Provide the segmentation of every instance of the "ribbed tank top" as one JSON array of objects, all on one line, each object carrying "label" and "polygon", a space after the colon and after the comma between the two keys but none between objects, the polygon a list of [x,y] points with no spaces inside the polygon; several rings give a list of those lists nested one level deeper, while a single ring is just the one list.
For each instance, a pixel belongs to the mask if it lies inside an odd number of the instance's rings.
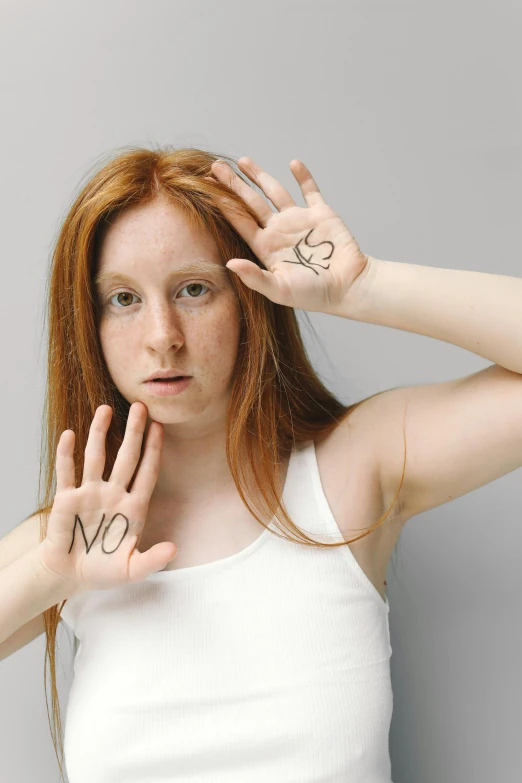
[{"label": "ribbed tank top", "polygon": [[[154,573],[141,582],[107,590],[90,591],[69,598],[61,615],[77,637],[72,680],[65,716],[64,751],[69,783],[302,783],[391,783],[389,736],[393,702],[390,673],[389,607],[356,561],[348,546],[327,549],[313,548],[280,538],[265,529],[253,543],[234,555],[207,564]],[[325,543],[344,540],[322,489],[313,440],[293,448],[282,497],[294,522],[314,538]]]}]

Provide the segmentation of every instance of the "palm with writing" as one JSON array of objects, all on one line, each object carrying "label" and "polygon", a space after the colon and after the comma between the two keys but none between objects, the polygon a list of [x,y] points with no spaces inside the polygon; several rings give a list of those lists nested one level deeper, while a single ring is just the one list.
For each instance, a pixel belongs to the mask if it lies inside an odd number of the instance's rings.
[{"label": "palm with writing", "polygon": [[147,420],[147,408],[142,402],[134,402],[130,408],[124,437],[108,481],[102,479],[105,466],[105,441],[113,410],[107,405],[98,406],[92,421],[86,447],[82,483],[80,487],[75,486],[74,433],[71,429],[62,433],[58,446],[56,462],[57,490],[47,526],[46,536],[38,550],[42,566],[55,577],[67,584],[72,593],[95,589],[104,589],[142,580],[150,574],[162,569],[175,555],[177,548],[173,542],[161,542],[141,553],[137,547],[145,525],[151,496],[158,478],[163,440],[163,425],[155,420],[150,423],[141,460],[140,453]]},{"label": "palm with writing", "polygon": [[238,166],[263,192],[277,209],[275,213],[264,198],[238,176],[229,165],[222,161],[212,163],[211,172],[214,177],[235,191],[255,212],[257,221],[248,215],[240,214],[225,196],[220,198],[220,206],[226,218],[248,244],[265,269],[247,259],[230,259],[226,264],[248,286],[276,303],[310,311],[334,312],[343,301],[356,299],[359,284],[369,271],[371,257],[362,253],[351,232],[339,216],[324,200],[309,170],[300,160],[293,160],[290,165],[308,207],[299,207],[285,188],[274,178],[249,158],[239,158]]}]

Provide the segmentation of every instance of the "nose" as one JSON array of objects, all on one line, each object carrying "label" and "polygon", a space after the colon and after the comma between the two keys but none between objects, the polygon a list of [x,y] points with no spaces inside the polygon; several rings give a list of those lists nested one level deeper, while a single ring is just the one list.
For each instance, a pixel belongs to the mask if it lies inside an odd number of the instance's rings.
[{"label": "nose", "polygon": [[165,352],[174,346],[178,349],[184,344],[184,337],[180,317],[176,311],[176,307],[162,304],[151,308],[147,316],[144,320],[143,328],[146,346],[158,353]]}]

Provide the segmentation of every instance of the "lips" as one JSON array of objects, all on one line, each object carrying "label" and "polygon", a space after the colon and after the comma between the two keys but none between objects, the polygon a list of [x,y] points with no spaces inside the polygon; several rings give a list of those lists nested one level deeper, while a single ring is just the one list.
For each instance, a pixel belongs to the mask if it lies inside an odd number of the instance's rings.
[{"label": "lips", "polygon": [[176,380],[180,380],[188,376],[176,376],[174,377],[162,378],[158,378],[152,379],[152,382],[167,382]]},{"label": "lips", "polygon": [[179,372],[178,368],[166,368],[164,369],[159,369],[151,373],[145,380],[145,382],[165,380],[171,380],[174,378],[178,379],[181,378],[191,377]]}]

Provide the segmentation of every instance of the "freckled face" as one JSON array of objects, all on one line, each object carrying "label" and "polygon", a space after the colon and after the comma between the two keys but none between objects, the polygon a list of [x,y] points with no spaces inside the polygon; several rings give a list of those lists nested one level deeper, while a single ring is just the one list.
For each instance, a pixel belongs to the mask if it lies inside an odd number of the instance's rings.
[{"label": "freckled face", "polygon": [[[223,424],[230,391],[240,334],[240,310],[226,269],[211,234],[191,229],[178,209],[164,199],[130,208],[120,215],[107,231],[102,243],[97,270],[97,275],[111,272],[125,274],[128,279],[105,280],[95,284],[100,310],[99,332],[103,354],[113,381],[124,398],[131,403],[138,400],[147,406],[149,417],[165,424],[188,422],[204,428]],[[154,370],[177,368],[180,374],[194,376],[186,390],[175,396],[152,395],[143,382]],[[180,273],[181,266],[204,260],[209,266]]]}]

